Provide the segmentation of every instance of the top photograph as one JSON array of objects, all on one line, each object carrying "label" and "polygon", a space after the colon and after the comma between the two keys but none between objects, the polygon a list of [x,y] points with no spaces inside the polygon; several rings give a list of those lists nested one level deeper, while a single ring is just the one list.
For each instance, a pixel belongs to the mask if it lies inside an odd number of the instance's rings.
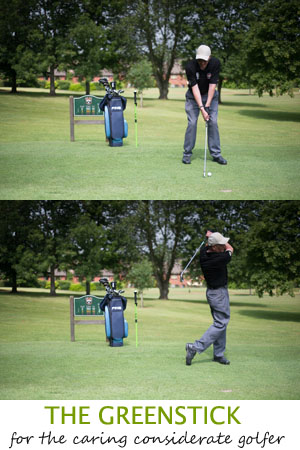
[{"label": "top photograph", "polygon": [[299,6],[297,0],[244,2],[235,0],[221,1],[154,0],[110,1],[89,0],[27,1],[15,0],[13,4],[0,0],[0,200],[300,200],[300,184],[300,79]]}]

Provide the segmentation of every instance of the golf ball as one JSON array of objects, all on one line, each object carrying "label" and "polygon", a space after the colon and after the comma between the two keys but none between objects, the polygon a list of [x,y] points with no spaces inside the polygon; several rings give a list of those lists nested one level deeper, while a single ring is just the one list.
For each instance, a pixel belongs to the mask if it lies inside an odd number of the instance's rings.
[{"label": "golf ball", "polygon": [[207,174],[208,177],[212,176],[212,174],[213,173],[209,172]]}]

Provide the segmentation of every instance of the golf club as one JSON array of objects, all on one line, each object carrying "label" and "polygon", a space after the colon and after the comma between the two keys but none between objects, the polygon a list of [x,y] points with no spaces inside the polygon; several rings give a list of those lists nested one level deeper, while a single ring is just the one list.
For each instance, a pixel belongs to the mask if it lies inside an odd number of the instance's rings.
[{"label": "golf club", "polygon": [[134,98],[135,110],[134,115],[135,113],[135,130],[136,144],[136,148],[138,147],[138,143],[137,130],[137,91],[134,91]]},{"label": "golf club", "polygon": [[202,246],[205,242],[205,240],[203,240],[200,245],[196,250],[194,254],[186,266],[183,270],[180,275],[180,282],[183,282],[184,280],[184,279],[183,275],[195,257],[196,255],[200,250]]},{"label": "golf club", "polygon": [[206,177],[206,167],[207,151],[207,144],[208,128],[208,121],[206,121],[205,124],[205,144],[204,161],[204,167],[203,176]]},{"label": "golf club", "polygon": [[104,87],[107,93],[113,96],[119,96],[122,92],[123,94],[124,90],[116,90],[116,83],[117,82],[113,81],[109,84],[107,78],[101,78],[99,81]]},{"label": "golf club", "polygon": [[134,291],[135,310],[135,322],[136,338],[136,349],[138,346],[138,331],[137,327],[138,322],[137,315],[137,291]]},{"label": "golf club", "polygon": [[125,292],[124,290],[116,290],[116,282],[112,281],[110,284],[107,278],[102,278],[99,280],[101,284],[103,284],[106,290],[107,294],[114,295],[119,295]]}]

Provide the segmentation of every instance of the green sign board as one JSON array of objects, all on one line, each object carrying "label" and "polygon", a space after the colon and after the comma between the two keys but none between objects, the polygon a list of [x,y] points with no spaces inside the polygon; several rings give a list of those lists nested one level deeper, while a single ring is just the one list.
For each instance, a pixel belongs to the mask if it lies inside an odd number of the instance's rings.
[{"label": "green sign board", "polygon": [[101,97],[97,97],[92,95],[85,95],[85,96],[74,98],[74,116],[103,116],[103,111],[101,111],[99,106],[102,99]]},{"label": "green sign board", "polygon": [[78,298],[74,298],[74,316],[103,316],[103,311],[100,310],[100,303],[103,298],[101,298],[91,295],[86,295]]}]

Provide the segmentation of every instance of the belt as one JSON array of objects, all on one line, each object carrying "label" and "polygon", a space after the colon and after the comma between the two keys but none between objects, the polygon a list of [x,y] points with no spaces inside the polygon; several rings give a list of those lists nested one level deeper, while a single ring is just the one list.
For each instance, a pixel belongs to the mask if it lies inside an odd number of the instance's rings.
[{"label": "belt", "polygon": [[222,288],[227,288],[227,285],[222,285],[224,286],[213,287],[207,286],[208,289],[213,290],[219,289]]}]

